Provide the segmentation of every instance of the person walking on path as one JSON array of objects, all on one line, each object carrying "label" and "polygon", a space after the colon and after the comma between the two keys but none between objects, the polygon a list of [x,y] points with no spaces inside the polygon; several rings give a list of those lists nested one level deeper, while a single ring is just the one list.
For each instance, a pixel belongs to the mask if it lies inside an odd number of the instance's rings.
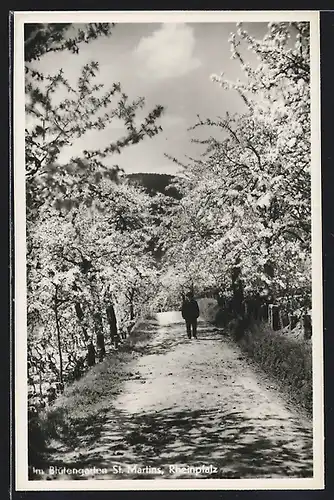
[{"label": "person walking on path", "polygon": [[186,324],[187,335],[189,339],[193,338],[197,339],[197,319],[199,316],[199,309],[197,301],[195,300],[192,292],[188,292],[186,296],[183,301],[182,306],[181,312]]}]

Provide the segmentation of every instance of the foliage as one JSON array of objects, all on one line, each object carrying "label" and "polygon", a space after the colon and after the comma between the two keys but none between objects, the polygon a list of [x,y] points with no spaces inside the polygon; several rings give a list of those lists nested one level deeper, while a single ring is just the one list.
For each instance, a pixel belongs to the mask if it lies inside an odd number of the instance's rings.
[{"label": "foliage", "polygon": [[68,23],[25,23],[24,28],[24,47],[25,61],[30,62],[34,60],[38,60],[45,54],[51,52],[56,52],[68,50],[74,54],[79,53],[79,47],[81,43],[88,43],[102,35],[107,36],[111,35],[112,29],[114,25],[109,23],[90,23],[76,28],[75,25]]},{"label": "foliage", "polygon": [[[103,84],[95,83],[99,67],[97,62],[92,61],[84,66],[75,88],[71,87],[60,69],[56,74],[46,76],[42,83],[26,78],[26,110],[28,118],[26,128],[26,150],[27,201],[29,207],[33,208],[50,199],[55,206],[63,205],[69,208],[84,203],[88,206],[92,201],[92,183],[96,184],[105,177],[116,181],[120,170],[117,165],[110,166],[106,161],[110,156],[121,153],[124,148],[138,143],[146,137],[154,137],[162,128],[155,123],[164,109],[157,105],[138,126],[136,116],[137,111],[143,108],[145,103],[144,99],[140,98],[130,102],[128,96],[122,92],[120,83],[115,83],[105,92]],[[81,156],[73,157],[67,165],[58,165],[59,157],[64,148],[71,148],[75,141],[85,136],[86,132],[105,129],[113,120],[121,120],[126,124],[126,136],[113,140],[102,149],[83,150]]]}]

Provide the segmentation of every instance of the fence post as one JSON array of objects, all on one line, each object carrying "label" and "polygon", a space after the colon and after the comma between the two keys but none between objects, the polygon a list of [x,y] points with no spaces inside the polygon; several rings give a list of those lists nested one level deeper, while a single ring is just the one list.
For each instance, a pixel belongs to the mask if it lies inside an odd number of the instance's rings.
[{"label": "fence post", "polygon": [[290,314],[288,315],[289,319],[289,326],[290,330],[293,330],[297,325],[298,321],[297,317],[293,314]]},{"label": "fence post", "polygon": [[303,325],[304,335],[304,339],[308,340],[309,339],[312,337],[312,325],[311,316],[308,314],[307,314],[303,316]]},{"label": "fence post", "polygon": [[280,310],[279,312],[279,316],[280,324],[281,328],[284,328],[289,325],[289,317],[286,311],[284,310]]},{"label": "fence post", "polygon": [[272,306],[270,303],[268,306],[267,312],[268,310],[268,315],[267,320],[269,325],[272,325]]},{"label": "fence post", "polygon": [[279,310],[278,306],[273,304],[269,304],[269,317],[268,321],[272,330],[278,330],[280,329],[280,325]]},{"label": "fence post", "polygon": [[259,312],[260,310],[260,320],[267,321],[269,321],[269,317],[268,308],[266,304],[262,304],[260,307]]}]

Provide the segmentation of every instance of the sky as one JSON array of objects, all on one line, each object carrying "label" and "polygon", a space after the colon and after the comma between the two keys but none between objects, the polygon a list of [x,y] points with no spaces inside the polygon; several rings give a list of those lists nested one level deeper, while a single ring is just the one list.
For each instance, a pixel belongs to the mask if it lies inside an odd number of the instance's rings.
[{"label": "sky", "polygon": [[[124,149],[120,155],[114,156],[108,160],[109,165],[117,164],[127,172],[154,172],[175,174],[179,167],[165,157],[165,153],[184,161],[187,155],[197,158],[204,148],[190,142],[195,133],[186,129],[195,124],[198,114],[203,118],[213,118],[223,116],[227,111],[231,113],[243,111],[243,102],[235,92],[223,90],[217,83],[212,82],[211,75],[223,73],[227,79],[234,80],[242,76],[238,62],[231,59],[230,45],[228,39],[231,33],[236,31],[235,23],[218,23],[122,23],[115,26],[111,37],[101,37],[91,43],[81,45],[79,54],[72,54],[66,51],[46,54],[32,66],[50,75],[63,68],[65,78],[74,85],[83,65],[92,60],[99,62],[100,68],[98,81],[104,83],[106,89],[112,86],[113,82],[121,82],[123,91],[132,99],[142,96],[146,100],[145,114],[158,104],[165,106],[165,112],[160,121],[164,131],[152,139],[147,138],[139,144]],[[116,121],[102,131],[88,132],[71,147],[62,152],[59,161],[66,162],[73,156],[79,155],[83,149],[102,147],[123,135],[123,127]],[[266,23],[247,23],[243,26],[256,38],[261,38],[266,30]],[[199,132],[203,138],[208,135],[208,130]]]}]

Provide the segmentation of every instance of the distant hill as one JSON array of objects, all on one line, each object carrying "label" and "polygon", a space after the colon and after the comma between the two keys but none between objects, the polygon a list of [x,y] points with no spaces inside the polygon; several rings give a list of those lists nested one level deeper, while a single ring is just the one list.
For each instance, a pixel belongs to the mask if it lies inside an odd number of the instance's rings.
[{"label": "distant hill", "polygon": [[175,199],[181,199],[182,195],[172,183],[175,178],[175,176],[169,174],[149,173],[134,173],[130,174],[126,174],[126,178],[133,184],[138,184],[144,188],[148,193],[149,195],[154,196],[159,192],[167,196],[171,197]]}]

